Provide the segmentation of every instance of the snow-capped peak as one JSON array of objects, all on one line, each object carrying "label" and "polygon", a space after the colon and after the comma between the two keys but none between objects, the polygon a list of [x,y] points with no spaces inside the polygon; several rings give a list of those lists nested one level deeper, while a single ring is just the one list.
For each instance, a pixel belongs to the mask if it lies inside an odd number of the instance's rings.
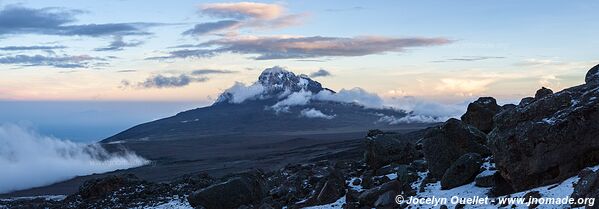
[{"label": "snow-capped peak", "polygon": [[265,69],[260,75],[255,83],[248,86],[238,83],[237,84],[220,95],[216,102],[217,103],[240,103],[247,99],[253,99],[284,98],[293,93],[306,91],[305,92],[316,94],[323,90],[332,91],[328,89],[323,88],[319,82],[315,81],[303,74],[297,75],[292,72],[288,71],[281,67],[276,66],[274,67]]}]

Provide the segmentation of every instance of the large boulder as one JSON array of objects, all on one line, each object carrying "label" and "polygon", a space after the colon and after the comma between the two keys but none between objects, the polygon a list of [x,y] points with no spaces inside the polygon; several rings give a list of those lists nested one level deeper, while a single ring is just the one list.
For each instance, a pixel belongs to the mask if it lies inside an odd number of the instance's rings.
[{"label": "large boulder", "polygon": [[398,181],[390,181],[388,182],[383,184],[379,186],[366,190],[359,195],[358,198],[360,204],[370,206],[374,205],[374,203],[378,200],[380,196],[389,191],[393,191],[397,193],[401,191],[402,184]]},{"label": "large boulder", "polygon": [[493,127],[493,116],[500,110],[500,106],[499,106],[494,98],[490,97],[481,97],[468,105],[467,112],[461,116],[461,120],[465,123],[473,126],[486,133],[490,132]]},{"label": "large boulder", "polygon": [[316,197],[317,204],[320,204],[318,205],[333,203],[345,194],[346,189],[347,185],[342,175],[337,171],[333,170],[327,178],[322,188]]},{"label": "large boulder", "polygon": [[589,70],[585,76],[585,82],[587,85],[591,85],[594,86],[599,84],[599,64]]},{"label": "large boulder", "polygon": [[541,99],[554,93],[553,92],[551,89],[550,89],[543,87],[541,89],[537,90],[537,93],[536,91],[534,99],[537,100]]},{"label": "large boulder", "polygon": [[[596,86],[586,84],[563,90],[554,94],[546,96],[524,106],[520,106],[501,112],[495,116],[495,128],[489,134],[489,145],[493,153],[497,167],[504,179],[511,184],[515,190],[522,190],[543,185],[559,182],[575,174],[584,167],[599,164],[599,124],[599,91],[595,90]],[[590,78],[587,74],[587,84]],[[596,70],[595,66],[591,71]]]},{"label": "large boulder", "polygon": [[266,181],[260,171],[254,171],[233,177],[226,181],[200,190],[192,193],[188,198],[190,205],[195,208],[218,209],[235,209],[243,205],[253,205],[257,204],[267,195],[268,189],[266,185]]},{"label": "large boulder", "polygon": [[442,177],[447,169],[459,158],[466,153],[477,153],[484,157],[490,155],[489,149],[485,146],[486,142],[486,135],[475,127],[463,123],[459,120],[455,119],[450,119],[443,124],[443,125],[429,130],[425,135],[423,141],[423,151],[430,171],[429,176],[438,179]]},{"label": "large boulder", "polygon": [[570,197],[575,199],[587,197],[588,194],[593,190],[597,188],[597,182],[599,175],[599,174],[591,169],[587,168],[582,170],[578,173],[579,178],[578,182],[574,185],[574,188],[572,193]]},{"label": "large boulder", "polygon": [[472,182],[476,176],[480,172],[480,168],[482,164],[482,159],[480,155],[476,153],[467,153],[462,156],[455,161],[451,166],[444,174],[441,180],[441,189],[449,189],[453,188]]},{"label": "large boulder", "polygon": [[389,133],[385,133],[378,130],[371,130],[366,138],[366,149],[364,156],[365,161],[371,168],[376,169],[394,162],[402,164],[407,164],[420,157],[419,153],[416,149],[416,143],[412,140],[404,138],[399,134]]}]

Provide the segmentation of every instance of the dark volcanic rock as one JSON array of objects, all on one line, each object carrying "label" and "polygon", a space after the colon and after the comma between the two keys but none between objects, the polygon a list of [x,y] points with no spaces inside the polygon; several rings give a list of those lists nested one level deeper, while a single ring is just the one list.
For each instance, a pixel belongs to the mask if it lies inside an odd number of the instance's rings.
[{"label": "dark volcanic rock", "polygon": [[316,198],[318,205],[333,203],[342,196],[345,195],[346,186],[345,181],[342,175],[337,171],[332,171],[330,175],[328,176],[326,181]]},{"label": "dark volcanic rock", "polygon": [[522,98],[518,105],[520,107],[525,106],[535,101],[536,100],[532,97],[524,97],[526,98]]},{"label": "dark volcanic rock", "polygon": [[396,191],[390,190],[380,195],[375,202],[374,205],[377,208],[389,207],[397,205],[397,204],[395,201],[395,197],[396,197],[398,193]]},{"label": "dark volcanic rock", "polygon": [[415,146],[415,142],[401,138],[402,135],[390,133],[382,133],[371,131],[366,138],[366,150],[364,155],[365,161],[371,168],[376,169],[393,162],[402,164],[406,164],[411,162],[419,157],[419,154]]},{"label": "dark volcanic rock", "polygon": [[487,133],[491,131],[493,127],[493,116],[500,110],[500,106],[499,106],[494,98],[490,97],[480,97],[475,101],[469,104],[467,110],[465,114],[461,116],[461,120],[465,123],[473,126],[477,128],[483,132]]},{"label": "dark volcanic rock", "polygon": [[360,203],[363,205],[372,205],[378,200],[379,196],[383,194],[388,191],[393,191],[398,192],[400,191],[402,186],[400,182],[398,181],[391,181],[377,187],[366,190],[360,194],[358,198]]},{"label": "dark volcanic rock", "polygon": [[[593,191],[597,190],[597,186],[599,186],[597,182],[599,176],[598,172],[596,172],[588,168],[584,168],[586,169],[581,170],[578,175],[580,179],[578,181],[574,186],[573,192],[570,196],[571,198],[575,198],[575,199],[588,197],[593,196]],[[576,205],[576,204],[572,206],[579,207],[582,205]]]},{"label": "dark volcanic rock", "polygon": [[197,208],[201,206],[207,209],[234,209],[240,206],[245,205],[257,204],[267,195],[267,188],[265,180],[263,177],[261,172],[254,171],[232,178],[225,182],[219,183],[192,193],[188,198],[188,200],[191,206]]},{"label": "dark volcanic rock", "polygon": [[537,90],[537,93],[536,91],[534,99],[537,100],[541,99],[554,93],[553,92],[551,89],[550,89],[543,87],[541,89]]},{"label": "dark volcanic rock", "polygon": [[496,172],[486,171],[481,172],[483,173],[478,174],[475,178],[475,185],[479,187],[491,187],[495,186],[497,181],[496,178],[500,175]]},{"label": "dark volcanic rock", "polygon": [[483,156],[488,156],[490,153],[489,149],[485,146],[486,142],[486,136],[483,132],[456,119],[450,119],[439,127],[431,129],[426,133],[423,142],[423,149],[425,157],[427,161],[430,176],[438,179],[442,177],[445,172],[458,158],[467,153],[477,153]]},{"label": "dark volcanic rock", "polygon": [[517,190],[521,190],[558,182],[576,174],[581,169],[587,166],[595,165],[599,163],[599,123],[599,92],[596,86],[586,85],[580,85],[544,97],[524,106],[520,105],[516,108],[501,112],[495,116],[495,127],[489,135],[489,145],[493,153],[497,167],[505,179]]},{"label": "dark volcanic rock", "polygon": [[598,84],[599,84],[599,64],[589,70],[585,76],[585,83],[588,85],[594,86]]},{"label": "dark volcanic rock", "polygon": [[95,199],[105,197],[112,192],[125,187],[133,185],[139,184],[143,181],[131,173],[126,175],[110,176],[103,178],[99,179],[95,179],[87,181],[80,187],[79,191],[79,195],[84,199]]},{"label": "dark volcanic rock", "polygon": [[477,174],[480,172],[480,168],[482,164],[482,159],[480,155],[476,153],[467,153],[462,156],[455,161],[447,170],[443,176],[441,180],[441,185],[442,189],[449,189],[453,188],[472,182]]}]

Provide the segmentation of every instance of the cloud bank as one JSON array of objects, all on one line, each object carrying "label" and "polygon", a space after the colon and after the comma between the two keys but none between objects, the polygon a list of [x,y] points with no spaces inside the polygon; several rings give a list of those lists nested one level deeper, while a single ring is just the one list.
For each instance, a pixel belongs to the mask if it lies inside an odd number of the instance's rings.
[{"label": "cloud bank", "polygon": [[[199,77],[191,75],[183,74],[175,76],[169,76],[159,74],[148,77],[145,81],[139,82],[134,87],[141,88],[173,88],[186,86],[192,83],[197,82],[203,82],[208,81],[208,77]],[[123,87],[131,86],[130,82],[126,80],[122,82]]]},{"label": "cloud bank", "polygon": [[247,28],[279,28],[299,24],[305,15],[301,14],[286,14],[284,7],[278,4],[274,4],[247,2],[239,2],[237,3],[217,3],[205,4],[200,7],[199,13],[202,15],[222,19],[214,22],[208,22],[197,24],[191,29],[183,32],[183,35],[192,35],[196,36],[212,34],[217,35],[236,35],[240,29]]},{"label": "cloud bank", "polygon": [[0,193],[4,193],[12,191],[47,185],[72,178],[76,176],[93,174],[94,173],[101,173],[145,165],[148,161],[130,152],[126,152],[119,154],[111,154],[98,145],[88,145],[80,144],[45,136],[41,136],[34,132],[18,126],[5,124],[0,126],[0,166],[3,170],[0,173]]},{"label": "cloud bank", "polygon": [[[308,105],[313,101],[327,101],[354,104],[358,105],[371,109],[392,109],[405,111],[407,115],[399,118],[382,114],[378,115],[380,118],[378,122],[391,124],[410,123],[425,123],[442,122],[453,117],[457,118],[464,113],[468,102],[460,104],[444,104],[409,96],[386,98],[385,100],[375,93],[369,92],[361,88],[358,87],[350,89],[341,89],[337,94],[330,91],[324,90],[314,94],[311,92],[302,90],[298,92],[288,93],[287,91],[282,93],[278,96],[279,101],[273,105],[266,108],[266,110],[272,110],[277,113],[284,112],[289,112],[289,108],[293,106],[304,106]],[[248,86],[237,81],[234,86],[226,90],[217,101],[228,101],[235,104],[238,104],[248,100],[256,100],[268,98],[272,98],[273,95],[264,95],[268,91],[267,87],[257,83]],[[335,115],[320,114],[307,108],[299,114],[303,117],[312,117],[331,118]]]},{"label": "cloud bank", "polygon": [[26,67],[31,66],[49,66],[59,68],[86,68],[99,63],[94,61],[101,61],[106,59],[84,55],[75,56],[71,55],[58,55],[51,53],[47,55],[28,55],[0,56],[0,64],[10,64],[22,66]]},{"label": "cloud bank", "polygon": [[235,36],[237,37],[224,38],[208,41],[197,45],[193,45],[191,49],[184,49],[172,51],[167,56],[147,58],[150,59],[162,59],[200,57],[212,57],[224,53],[258,55],[252,59],[259,60],[284,59],[316,58],[318,57],[345,57],[362,56],[374,54],[379,54],[387,52],[400,52],[407,48],[415,47],[434,46],[447,44],[453,41],[443,38],[396,38],[380,36],[365,36],[349,38],[314,36],[309,37],[301,36],[269,36],[265,37],[251,36]]},{"label": "cloud bank", "polygon": [[54,7],[50,7],[38,9],[22,7],[17,5],[10,5],[0,9],[0,35],[13,34],[39,34],[50,35],[73,36],[91,36],[93,37],[111,35],[146,35],[150,33],[144,31],[145,28],[156,25],[152,23],[117,23],[95,24],[73,24],[76,20],[75,16],[84,12],[80,10],[70,10]]}]

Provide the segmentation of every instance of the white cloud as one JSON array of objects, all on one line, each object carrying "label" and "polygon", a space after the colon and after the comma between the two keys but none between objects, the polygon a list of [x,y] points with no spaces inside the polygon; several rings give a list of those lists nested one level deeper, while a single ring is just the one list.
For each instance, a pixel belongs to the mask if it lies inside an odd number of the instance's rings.
[{"label": "white cloud", "polygon": [[334,93],[327,91],[322,91],[315,95],[314,95],[313,99],[317,100],[326,101],[332,101],[348,103],[353,103],[361,105],[368,108],[383,108],[383,101],[377,94],[368,92],[362,88],[356,87],[348,90],[346,89],[342,89],[338,92]]},{"label": "white cloud", "polygon": [[52,137],[42,136],[30,130],[14,125],[6,125],[0,125],[0,168],[3,170],[0,173],[0,193],[46,185],[78,176],[96,173],[103,173],[119,169],[123,169],[140,166],[148,163],[148,161],[132,153],[127,152],[118,155],[109,153],[99,145],[95,144],[89,145],[75,143],[67,140],[62,140]]},{"label": "white cloud", "polygon": [[285,111],[287,110],[289,106],[300,106],[308,104],[308,103],[312,97],[312,93],[309,91],[302,90],[298,92],[295,92],[286,97],[285,99],[278,102],[270,108],[273,108],[276,112]]},{"label": "white cloud", "polygon": [[465,101],[460,103],[454,104],[445,104],[427,100],[416,98],[418,97],[406,96],[404,97],[398,97],[390,99],[385,101],[387,105],[391,106],[397,109],[401,109],[409,112],[413,115],[421,115],[434,117],[439,118],[445,118],[458,117],[465,113],[467,105],[471,101]]},{"label": "white cloud", "polygon": [[[227,89],[223,95],[227,95],[227,93],[232,97],[227,101],[237,104],[241,103],[248,99],[252,99],[262,94],[265,90],[264,86],[258,83],[255,83],[249,86],[245,85],[245,84],[240,82],[236,82],[231,88]],[[225,98],[219,98],[218,102],[219,101],[220,101]]]},{"label": "white cloud", "polygon": [[312,108],[308,109],[308,108],[306,109],[304,109],[300,112],[300,116],[308,118],[316,118],[331,119],[335,117],[335,115],[327,115],[323,113],[319,110]]}]

